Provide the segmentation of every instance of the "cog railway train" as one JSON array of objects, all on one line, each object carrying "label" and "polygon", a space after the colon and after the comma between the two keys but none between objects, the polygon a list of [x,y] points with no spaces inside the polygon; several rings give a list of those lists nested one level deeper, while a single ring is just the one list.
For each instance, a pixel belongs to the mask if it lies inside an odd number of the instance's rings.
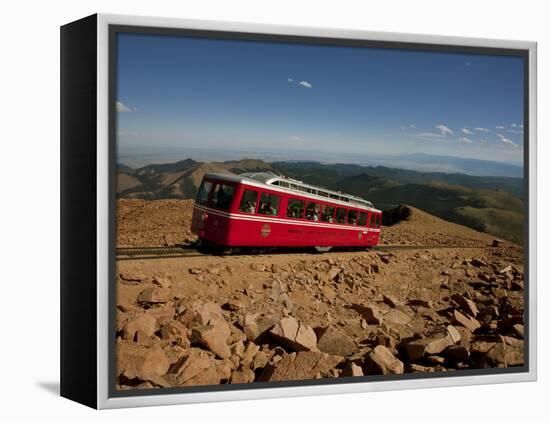
[{"label": "cog railway train", "polygon": [[234,249],[246,247],[264,248],[273,247],[314,247],[318,252],[328,251],[333,247],[368,247],[377,245],[380,236],[381,218],[381,211],[374,208],[370,202],[358,197],[304,183],[300,181],[268,172],[235,174],[204,174],[195,202],[192,221],[192,230],[203,244],[222,248],[229,252]]}]

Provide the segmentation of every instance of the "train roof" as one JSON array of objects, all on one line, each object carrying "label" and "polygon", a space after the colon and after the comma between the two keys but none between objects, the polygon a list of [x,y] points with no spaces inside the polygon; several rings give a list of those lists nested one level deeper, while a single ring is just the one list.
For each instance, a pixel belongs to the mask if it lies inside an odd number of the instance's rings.
[{"label": "train roof", "polygon": [[204,176],[239,183],[261,187],[267,185],[273,190],[289,193],[298,193],[304,196],[325,201],[329,200],[336,203],[344,205],[357,207],[379,212],[371,202],[359,197],[344,193],[305,183],[301,181],[271,172],[250,172],[237,175],[229,174],[206,173]]}]

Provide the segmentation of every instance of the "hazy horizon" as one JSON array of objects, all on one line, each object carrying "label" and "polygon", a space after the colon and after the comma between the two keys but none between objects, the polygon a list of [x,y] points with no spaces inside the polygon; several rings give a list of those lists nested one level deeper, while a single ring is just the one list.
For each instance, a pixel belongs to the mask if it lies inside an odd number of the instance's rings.
[{"label": "hazy horizon", "polygon": [[350,164],[364,166],[382,166],[393,168],[413,170],[423,172],[461,173],[480,176],[502,176],[521,177],[523,167],[521,163],[502,162],[449,156],[443,156],[424,154],[397,155],[352,156],[343,154],[337,155],[325,155],[321,154],[314,157],[307,151],[288,153],[273,151],[269,152],[231,151],[225,151],[193,148],[189,148],[184,152],[169,151],[153,153],[146,152],[118,155],[117,164],[125,165],[135,169],[149,165],[175,163],[186,159],[190,159],[200,162],[215,162],[238,161],[246,159],[257,159],[268,163],[281,162],[316,162],[324,164]]}]

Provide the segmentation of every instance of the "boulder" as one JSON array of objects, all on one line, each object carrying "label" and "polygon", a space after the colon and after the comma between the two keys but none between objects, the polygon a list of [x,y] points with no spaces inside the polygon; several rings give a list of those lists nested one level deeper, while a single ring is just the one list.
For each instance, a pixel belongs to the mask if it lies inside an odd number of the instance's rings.
[{"label": "boulder", "polygon": [[362,368],[358,365],[353,362],[349,361],[344,365],[344,367],[341,376],[343,377],[347,377],[364,376],[364,373]]},{"label": "boulder", "polygon": [[136,316],[128,321],[124,326],[122,331],[122,335],[123,339],[127,340],[132,341],[134,340],[138,331],[143,333],[150,337],[155,333],[157,325],[157,319],[150,315],[144,313]]},{"label": "boulder", "polygon": [[275,316],[268,316],[261,314],[254,314],[250,313],[245,315],[243,325],[243,330],[248,339],[255,342],[265,333],[275,325],[280,319]]},{"label": "boulder", "polygon": [[476,258],[475,258],[470,261],[470,262],[473,266],[478,267],[486,267],[487,265],[488,264],[484,261],[480,259]]},{"label": "boulder", "polygon": [[298,321],[292,317],[285,317],[278,322],[270,331],[270,335],[278,341],[296,351],[306,351],[317,350],[317,338],[314,330],[310,327]]},{"label": "boulder", "polygon": [[346,334],[332,327],[330,327],[322,333],[317,342],[317,348],[321,351],[333,355],[346,357],[357,351],[357,346],[353,340]]},{"label": "boulder", "polygon": [[470,357],[470,353],[466,347],[459,345],[454,345],[450,346],[443,351],[443,355],[448,359],[450,363],[462,363],[466,361]]},{"label": "boulder", "polygon": [[475,318],[478,315],[479,311],[475,303],[471,300],[461,295],[456,294],[451,297],[462,309],[464,311],[471,316]]},{"label": "boulder", "polygon": [[224,320],[224,316],[222,308],[216,303],[212,302],[208,302],[203,304],[193,306],[192,310],[195,314],[195,319],[199,324],[205,325],[209,324],[211,320]]},{"label": "boulder", "polygon": [[289,354],[283,357],[275,363],[265,367],[260,379],[263,381],[276,381],[313,379],[319,376],[327,376],[331,370],[335,368],[343,359],[337,356],[332,356],[325,353],[313,351],[302,351]]},{"label": "boulder", "polygon": [[372,305],[366,306],[358,304],[354,304],[353,307],[366,321],[369,324],[373,324],[378,325],[382,323],[383,319],[383,315],[381,311],[378,307]]},{"label": "boulder", "polygon": [[432,307],[433,309],[433,305],[432,301],[424,299],[419,299],[421,298],[417,299],[413,299],[408,302],[409,305],[414,305],[423,307],[431,309]]},{"label": "boulder", "polygon": [[214,324],[200,325],[193,327],[192,332],[191,341],[199,344],[211,351],[221,358],[228,358],[232,355],[227,341],[231,333],[229,326],[225,321],[217,320],[210,321]]},{"label": "boulder", "polygon": [[398,309],[391,309],[383,315],[383,319],[385,323],[392,323],[398,325],[404,325],[408,324],[411,320],[411,317],[406,314],[400,310]]},{"label": "boulder", "polygon": [[375,374],[379,375],[392,374],[402,374],[404,371],[404,363],[394,356],[389,349],[381,345],[377,345],[365,358],[365,367],[367,374]]},{"label": "boulder", "polygon": [[178,386],[197,385],[210,385],[219,384],[224,380],[229,380],[231,376],[231,370],[222,360],[215,360],[200,352],[192,351],[176,372],[176,382]]},{"label": "boulder", "polygon": [[452,339],[447,332],[441,332],[426,338],[422,338],[409,342],[406,346],[406,350],[409,357],[410,361],[414,362],[428,355],[438,354],[450,346],[454,344]]},{"label": "boulder", "polygon": [[475,319],[471,317],[465,315],[461,313],[457,310],[453,310],[453,320],[455,323],[465,327],[466,328],[472,333],[476,330],[481,326],[479,322]]},{"label": "boulder", "polygon": [[454,344],[459,344],[462,338],[460,333],[458,329],[451,325],[448,325],[446,329],[449,336]]},{"label": "boulder", "polygon": [[169,320],[162,324],[160,330],[160,335],[162,339],[167,340],[173,340],[184,346],[188,346],[189,343],[188,338],[188,334],[187,327],[179,321],[175,320]]},{"label": "boulder", "polygon": [[391,307],[394,308],[401,307],[405,305],[404,303],[393,296],[389,295],[383,295],[383,301]]},{"label": "boulder", "polygon": [[520,366],[524,364],[524,347],[522,343],[511,346],[501,342],[496,344],[486,352],[482,359],[482,365],[485,367],[497,367]]},{"label": "boulder", "polygon": [[138,298],[138,302],[141,304],[159,304],[164,303],[168,301],[170,297],[170,292],[168,289],[156,287],[147,288],[141,292]]},{"label": "boulder", "polygon": [[147,380],[152,376],[162,376],[166,374],[170,367],[170,361],[160,346],[149,346],[141,345],[131,342],[123,342],[117,343],[117,373],[129,379],[133,379],[137,378],[141,380]]},{"label": "boulder", "polygon": [[244,368],[242,367],[238,369],[233,371],[231,375],[231,384],[248,383],[250,383],[254,381],[255,377],[255,373],[249,368]]}]

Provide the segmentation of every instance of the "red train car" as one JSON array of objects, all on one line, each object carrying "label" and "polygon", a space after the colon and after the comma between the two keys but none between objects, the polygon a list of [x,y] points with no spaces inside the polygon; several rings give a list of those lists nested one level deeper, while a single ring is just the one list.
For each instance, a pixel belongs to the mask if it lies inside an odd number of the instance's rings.
[{"label": "red train car", "polygon": [[379,240],[381,223],[381,211],[374,208],[372,203],[358,197],[318,187],[268,172],[246,173],[239,175],[205,174],[197,195],[193,212],[192,229],[202,242],[226,248],[241,247],[314,247],[319,251],[327,251],[334,247],[365,247],[377,245]]}]

